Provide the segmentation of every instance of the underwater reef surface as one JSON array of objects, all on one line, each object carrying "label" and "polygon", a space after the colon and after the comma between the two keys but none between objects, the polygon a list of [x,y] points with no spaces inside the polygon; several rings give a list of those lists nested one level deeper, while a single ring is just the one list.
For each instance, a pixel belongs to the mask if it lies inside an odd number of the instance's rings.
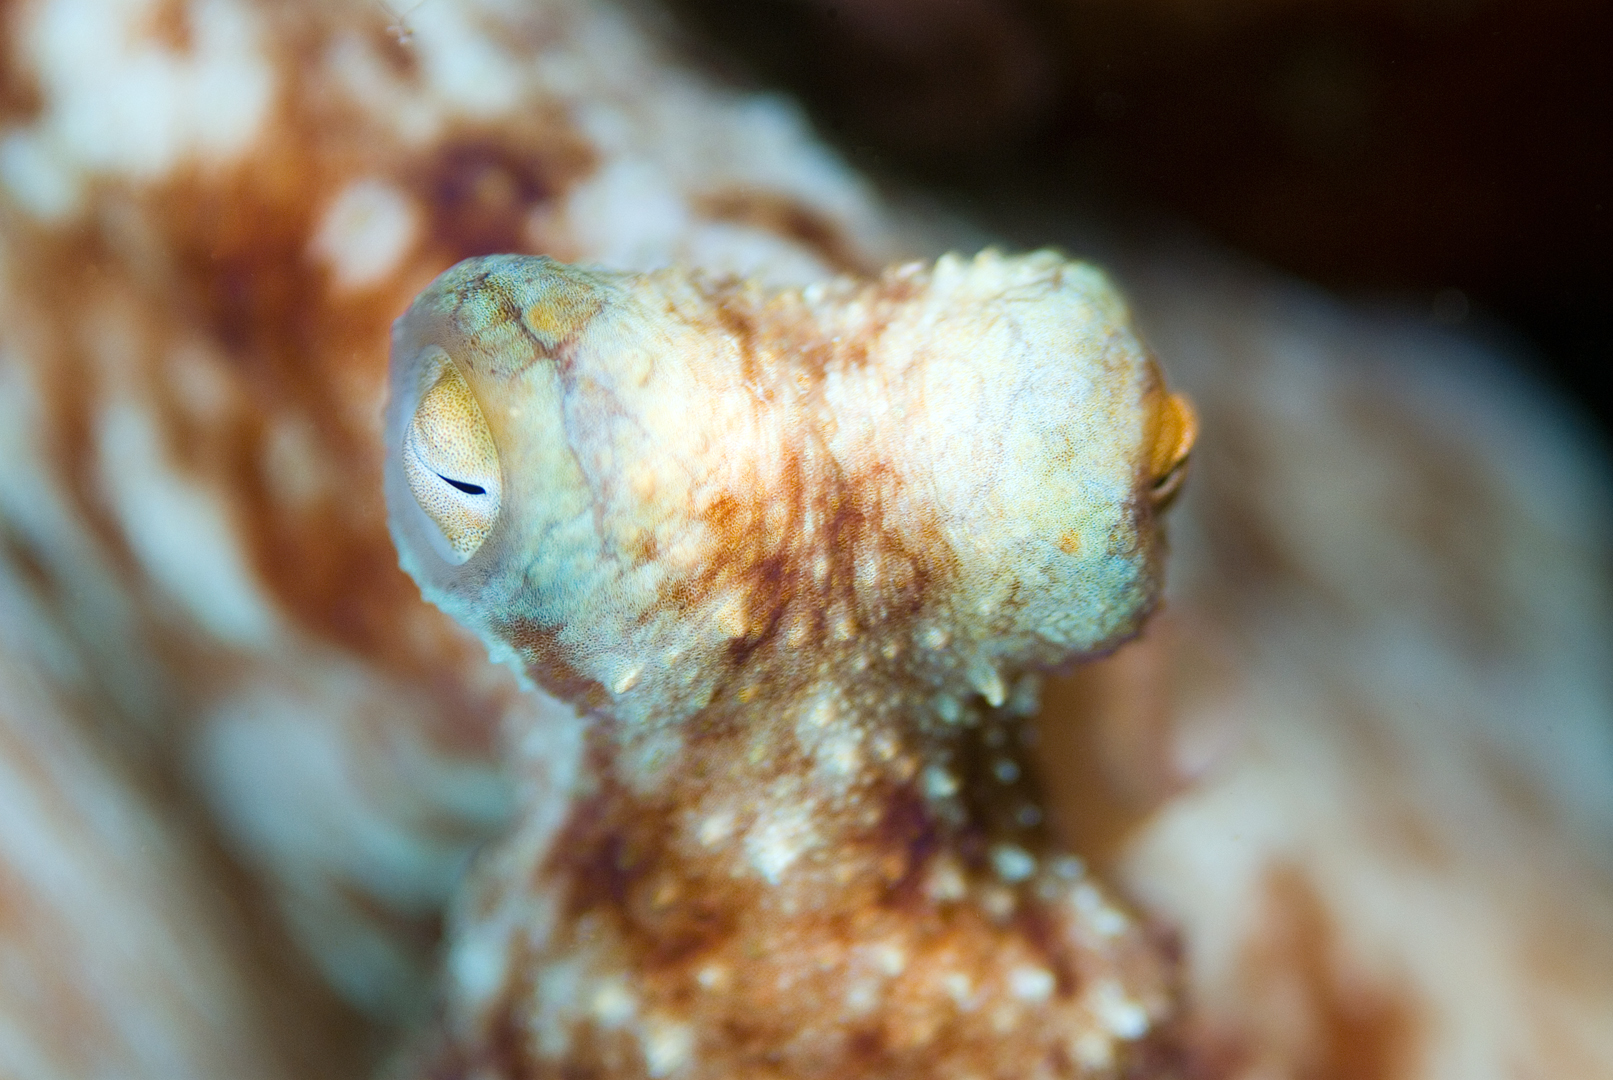
[{"label": "underwater reef surface", "polygon": [[[981,227],[874,188],[817,139],[790,101],[721,84],[670,22],[644,6],[430,0],[407,11],[368,4],[34,0],[5,8],[0,98],[0,825],[0,1071],[20,1077],[344,1077],[435,1068],[438,1075],[521,1076],[553,1050],[554,1006],[523,964],[541,938],[479,934],[504,883],[532,885],[527,914],[561,900],[525,871],[574,840],[588,716],[488,659],[484,645],[420,597],[387,533],[383,423],[390,325],[437,275],[467,256],[525,252],[629,274],[678,265],[756,297],[1005,242]],[[1164,602],[1134,642],[1041,682],[1038,702],[967,668],[960,717],[1014,709],[1013,723],[962,725],[959,776],[1030,807],[1050,853],[965,850],[963,880],[1092,882],[1084,920],[1127,927],[1168,992],[1140,1004],[1122,994],[1086,999],[1112,1035],[1150,1028],[1148,1053],[1114,1063],[1055,1054],[1024,1072],[1242,1077],[1613,1077],[1613,597],[1608,469],[1599,446],[1495,344],[1367,309],[1199,247],[1109,240],[1096,254],[1129,303],[1129,330],[1197,409],[1199,436],[1185,486],[1165,519]],[[936,1030],[991,1062],[991,1023],[969,1018],[972,990],[887,951],[864,950],[864,1026],[847,1038],[866,1075],[883,1075],[907,994],[948,993],[959,1019]],[[723,1038],[765,1062],[776,1047],[640,1016],[629,986],[563,1004],[617,1033],[595,1047],[610,1075],[678,1076]],[[930,397],[913,408],[965,417],[982,451],[944,447],[959,485],[987,460],[1014,460],[986,440],[1016,416],[987,393]],[[1030,1004],[1080,992],[1026,963],[1004,969],[1002,987]],[[752,869],[787,881],[792,823],[758,831]],[[1010,239],[1089,257],[1053,218]],[[981,504],[981,537],[1005,536],[1023,524],[1009,501]],[[479,985],[508,1006],[486,1023],[455,1002]],[[619,852],[593,880],[607,897],[632,857]],[[905,819],[916,838],[937,811],[919,802]],[[453,1030],[472,1053],[438,1053]]]}]

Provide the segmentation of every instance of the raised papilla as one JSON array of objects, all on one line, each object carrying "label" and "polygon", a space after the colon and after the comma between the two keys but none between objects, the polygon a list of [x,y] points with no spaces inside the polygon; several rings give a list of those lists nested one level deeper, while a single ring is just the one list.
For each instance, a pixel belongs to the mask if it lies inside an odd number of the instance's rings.
[{"label": "raised papilla", "polygon": [[675,269],[637,276],[512,255],[466,261],[441,276],[394,327],[386,484],[393,536],[423,592],[574,711],[581,733],[575,764],[532,793],[528,827],[482,858],[452,929],[444,1029],[429,1075],[740,1078],[1015,1078],[1149,1074],[1173,1010],[1173,969],[1156,937],[1056,845],[1022,755],[1020,720],[1036,710],[1039,672],[1108,651],[1136,632],[1160,596],[1157,512],[1180,481],[1195,422],[1129,328],[1124,304],[1097,270],[1044,251],[1015,259],[992,252],[779,294]]}]

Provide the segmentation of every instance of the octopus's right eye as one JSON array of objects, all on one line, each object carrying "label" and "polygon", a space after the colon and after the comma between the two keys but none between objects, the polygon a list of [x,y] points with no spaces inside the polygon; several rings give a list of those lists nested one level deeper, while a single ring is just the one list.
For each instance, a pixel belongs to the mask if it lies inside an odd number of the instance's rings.
[{"label": "octopus's right eye", "polygon": [[459,563],[469,559],[484,542],[498,519],[501,501],[501,470],[493,438],[480,408],[467,383],[452,364],[447,364],[435,384],[422,396],[405,435],[402,448],[404,473],[412,494],[423,512],[434,522]]},{"label": "octopus's right eye", "polygon": [[1189,457],[1197,435],[1198,421],[1192,406],[1187,398],[1179,394],[1165,394],[1158,402],[1154,425],[1154,436],[1149,456],[1150,484],[1150,497],[1157,509],[1162,509],[1172,501],[1185,477]]}]

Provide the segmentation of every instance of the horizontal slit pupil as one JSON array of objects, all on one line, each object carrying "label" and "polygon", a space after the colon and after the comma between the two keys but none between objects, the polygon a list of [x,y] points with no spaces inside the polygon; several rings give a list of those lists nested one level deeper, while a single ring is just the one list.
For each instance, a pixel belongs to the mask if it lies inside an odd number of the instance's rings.
[{"label": "horizontal slit pupil", "polygon": [[454,479],[439,473],[439,477],[452,486],[463,493],[476,495],[485,494],[486,490],[484,487],[474,484]]}]

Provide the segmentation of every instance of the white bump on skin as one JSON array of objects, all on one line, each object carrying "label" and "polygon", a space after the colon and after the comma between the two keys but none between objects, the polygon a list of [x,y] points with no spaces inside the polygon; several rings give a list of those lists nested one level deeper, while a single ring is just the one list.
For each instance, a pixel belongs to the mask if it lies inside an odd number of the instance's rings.
[{"label": "white bump on skin", "polygon": [[937,902],[946,902],[960,900],[966,895],[967,885],[964,875],[954,859],[946,857],[937,860],[929,876],[926,890],[928,897]]},{"label": "white bump on skin", "polygon": [[967,1010],[974,1007],[972,983],[968,976],[960,972],[952,972],[943,977],[942,984],[946,992],[960,1009]]},{"label": "white bump on skin", "polygon": [[1072,889],[1072,902],[1097,932],[1107,937],[1117,936],[1125,931],[1129,924],[1125,915],[1106,903],[1097,889],[1089,883],[1083,882]]},{"label": "white bump on skin", "polygon": [[854,1014],[865,1014],[873,1009],[879,1002],[878,988],[869,980],[860,980],[851,984],[845,998],[845,1003],[848,1010]]},{"label": "white bump on skin", "polygon": [[456,992],[468,1002],[479,1005],[489,1002],[504,983],[513,951],[507,936],[496,923],[491,929],[468,933],[455,942],[447,956],[447,968]]},{"label": "white bump on skin", "polygon": [[1139,1004],[1127,998],[1118,983],[1111,979],[1105,979],[1095,985],[1089,995],[1089,1006],[1102,1024],[1119,1039],[1132,1040],[1145,1034],[1150,1024],[1147,1011]]},{"label": "white bump on skin", "polygon": [[1006,688],[1000,675],[995,669],[988,665],[981,664],[971,669],[969,675],[970,683],[985,699],[992,708],[1000,707],[1006,699]]},{"label": "white bump on skin", "polygon": [[612,685],[612,693],[619,695],[626,693],[637,684],[642,673],[642,665],[634,665],[625,669],[618,677]]},{"label": "white bump on skin", "polygon": [[664,1017],[655,1016],[647,1021],[642,1039],[647,1074],[653,1078],[666,1077],[687,1063],[694,1046],[694,1034],[690,1026]]},{"label": "white bump on skin", "polygon": [[1014,915],[1017,905],[1017,901],[1013,891],[1001,886],[988,886],[980,889],[978,902],[981,908],[989,917],[998,922],[1005,922]]},{"label": "white bump on skin", "polygon": [[993,848],[990,855],[994,870],[1000,878],[1007,882],[1015,883],[1026,880],[1035,874],[1037,867],[1036,859],[1019,846],[1004,844]]},{"label": "white bump on skin", "polygon": [[617,980],[610,980],[599,986],[592,996],[591,1011],[600,1024],[608,1028],[620,1026],[632,1018],[637,1009],[636,998]]},{"label": "white bump on skin", "polygon": [[419,215],[412,201],[404,193],[381,181],[369,177],[350,184],[337,195],[325,209],[310,246],[311,254],[330,268],[336,289],[357,291],[382,283],[395,271],[416,242],[420,226]]},{"label": "white bump on skin", "polygon": [[1051,996],[1055,983],[1053,975],[1044,968],[1031,966],[1020,966],[1012,969],[1008,975],[1008,983],[1011,993],[1017,998],[1030,1002],[1043,1002]]},{"label": "white bump on skin", "polygon": [[921,779],[924,796],[933,800],[948,798],[956,794],[959,789],[959,781],[948,771],[939,765],[932,765],[924,769]]},{"label": "white bump on skin", "polygon": [[844,779],[857,775],[862,767],[863,761],[856,732],[847,730],[831,736],[821,741],[815,756],[823,771],[835,777]]},{"label": "white bump on skin", "polygon": [[862,732],[845,723],[835,723],[842,715],[832,695],[824,694],[803,711],[795,729],[796,737],[806,752],[810,754],[827,779],[844,780],[856,776],[863,764],[861,745]]},{"label": "white bump on skin", "polygon": [[811,809],[798,804],[770,808],[747,833],[745,841],[746,852],[752,866],[769,884],[777,885],[785,872],[813,842]]},{"label": "white bump on skin", "polygon": [[893,977],[900,974],[906,968],[906,954],[899,946],[889,943],[885,943],[875,947],[872,953],[872,957],[875,967],[884,974]]},{"label": "white bump on skin", "polygon": [[720,843],[733,833],[735,823],[732,815],[726,812],[710,815],[700,822],[697,832],[697,838],[703,846],[712,847]]},{"label": "white bump on skin", "polygon": [[1057,876],[1066,880],[1075,881],[1084,876],[1085,868],[1083,861],[1078,857],[1071,855],[1063,855],[1050,860],[1049,869]]},{"label": "white bump on skin", "polygon": [[1114,1058],[1114,1050],[1111,1040],[1098,1031],[1085,1031],[1073,1041],[1072,1050],[1076,1061],[1088,1070],[1096,1071],[1105,1070],[1112,1065]]}]

